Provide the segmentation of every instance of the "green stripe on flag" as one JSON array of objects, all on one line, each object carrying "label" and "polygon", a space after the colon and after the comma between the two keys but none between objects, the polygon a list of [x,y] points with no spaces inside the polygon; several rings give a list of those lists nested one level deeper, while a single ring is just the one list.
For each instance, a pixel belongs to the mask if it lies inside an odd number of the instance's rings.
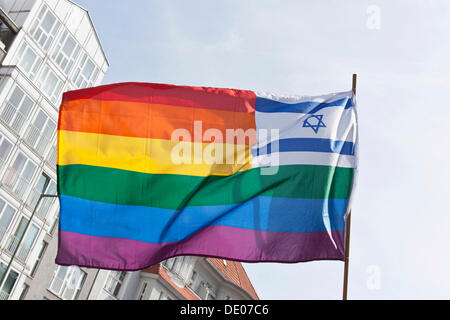
[{"label": "green stripe on flag", "polygon": [[321,199],[347,199],[351,190],[354,169],[350,168],[310,165],[292,165],[280,166],[277,175],[261,175],[261,168],[255,168],[228,176],[209,176],[205,177],[167,174],[149,174],[110,168],[81,165],[58,166],[58,180],[65,182],[58,185],[59,194],[103,202],[128,205],[150,206],[157,208],[180,209],[186,206],[203,206],[222,205],[240,203],[259,195],[286,198]]}]

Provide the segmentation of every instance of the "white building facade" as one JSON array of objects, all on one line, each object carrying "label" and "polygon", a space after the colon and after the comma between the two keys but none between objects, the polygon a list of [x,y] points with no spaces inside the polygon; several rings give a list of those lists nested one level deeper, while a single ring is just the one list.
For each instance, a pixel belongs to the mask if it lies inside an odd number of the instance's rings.
[{"label": "white building facade", "polygon": [[[79,297],[80,285],[85,282],[89,271],[74,267],[57,268],[54,264],[54,255],[47,254],[50,247],[56,251],[58,204],[55,198],[45,198],[40,204],[25,234],[25,228],[41,193],[56,194],[56,131],[59,108],[63,92],[100,84],[109,65],[87,11],[69,0],[0,0],[0,17],[2,22],[0,26],[0,130],[0,276],[4,271],[18,245],[19,237],[24,237],[0,293],[0,299],[18,299],[25,298],[39,270],[45,267],[45,272],[51,279],[42,283],[53,296],[64,299],[73,299]],[[53,261],[43,262],[44,257]]]}]

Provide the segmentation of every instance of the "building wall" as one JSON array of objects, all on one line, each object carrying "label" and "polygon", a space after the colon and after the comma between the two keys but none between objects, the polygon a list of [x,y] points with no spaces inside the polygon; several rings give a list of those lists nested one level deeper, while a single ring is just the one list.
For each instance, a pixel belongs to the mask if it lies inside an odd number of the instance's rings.
[{"label": "building wall", "polygon": [[[60,297],[50,290],[49,290],[54,274],[56,268],[53,257],[55,257],[57,249],[57,230],[55,230],[52,235],[48,234],[43,239],[48,243],[43,259],[40,261],[39,266],[36,270],[35,274],[27,276],[23,282],[29,286],[28,292],[25,297],[28,300],[41,300],[45,298],[52,300],[60,299]],[[90,270],[85,268],[81,268],[87,273],[87,277],[84,282],[81,290],[77,298],[83,300],[87,299],[96,276],[96,270]]]},{"label": "building wall", "polygon": [[24,23],[34,5],[37,0],[0,0],[0,8],[2,8],[15,23],[17,26],[21,27]]},{"label": "building wall", "polygon": [[[6,55],[0,68],[0,225],[0,232],[0,262],[5,266],[9,261],[24,226],[21,218],[30,218],[38,197],[42,192],[55,194],[56,170],[56,125],[62,92],[100,84],[108,65],[107,61],[87,12],[69,0],[20,0],[8,1],[0,0],[0,6],[21,30],[13,36],[13,41],[5,46]],[[19,299],[24,284],[29,286],[25,299],[55,299],[73,297],[86,299],[97,270],[71,268],[66,273],[69,277],[61,282],[61,289],[55,294],[48,290],[52,283],[54,288],[59,288],[59,278],[54,281],[55,272],[63,270],[54,264],[57,246],[57,236],[50,232],[57,222],[58,212],[58,204],[54,198],[44,200],[39,207],[25,236],[23,244],[19,247],[17,259],[13,262],[12,271],[19,275],[9,295],[9,299]],[[73,290],[71,280],[84,277],[83,286],[77,294],[70,294]],[[43,241],[47,242],[48,246],[40,260],[39,267],[32,276],[31,273],[41,251]],[[5,285],[0,292],[0,298],[8,298]],[[2,36],[7,31],[2,24]]]}]

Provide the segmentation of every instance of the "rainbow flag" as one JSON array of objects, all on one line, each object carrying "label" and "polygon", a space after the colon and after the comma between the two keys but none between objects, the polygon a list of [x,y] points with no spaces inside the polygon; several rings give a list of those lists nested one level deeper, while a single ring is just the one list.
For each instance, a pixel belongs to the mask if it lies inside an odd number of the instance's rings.
[{"label": "rainbow flag", "polygon": [[313,97],[285,97],[242,90],[143,83],[121,83],[73,91],[64,93],[59,116],[57,169],[60,206],[59,242],[56,264],[123,270],[139,270],[174,256],[187,255],[209,256],[249,262],[267,261],[278,262],[295,262],[326,259],[343,260],[345,219],[349,211],[356,171],[357,121],[354,96],[352,91]]}]

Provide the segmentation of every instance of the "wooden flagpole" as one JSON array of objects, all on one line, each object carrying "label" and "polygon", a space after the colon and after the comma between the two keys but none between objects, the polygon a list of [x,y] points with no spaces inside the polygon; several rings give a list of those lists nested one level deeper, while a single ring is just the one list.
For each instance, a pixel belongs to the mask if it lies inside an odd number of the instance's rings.
[{"label": "wooden flagpole", "polygon": [[[348,279],[349,261],[350,241],[350,237],[351,215],[351,211],[350,211],[347,217],[346,223],[345,226],[345,254],[344,271],[343,292],[343,300],[347,300],[348,284]],[[357,74],[353,74],[352,81],[352,90],[355,95],[356,95]]]}]

